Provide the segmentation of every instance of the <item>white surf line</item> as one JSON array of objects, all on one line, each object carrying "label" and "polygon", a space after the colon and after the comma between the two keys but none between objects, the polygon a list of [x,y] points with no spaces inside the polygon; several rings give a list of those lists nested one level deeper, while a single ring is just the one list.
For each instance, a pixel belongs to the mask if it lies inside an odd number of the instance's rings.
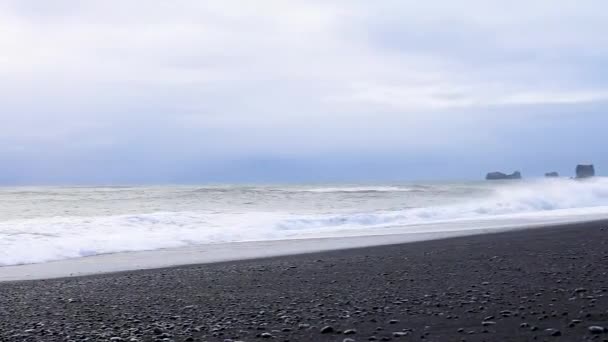
[{"label": "white surf line", "polygon": [[[160,250],[107,254],[43,263],[0,267],[0,281],[35,280],[81,276],[135,270],[153,269],[168,267],[253,259],[355,248],[407,243],[456,237],[553,226],[579,222],[596,221],[597,217],[579,218],[567,221],[561,220],[557,222],[523,222],[516,224],[491,225],[485,226],[479,222],[463,222],[445,227],[423,225],[406,227],[412,232],[407,233],[384,230],[378,235],[316,238],[210,244]],[[426,232],[416,231],[416,227],[423,230],[444,228],[444,230]],[[469,228],[476,225],[481,227],[473,229]]]}]

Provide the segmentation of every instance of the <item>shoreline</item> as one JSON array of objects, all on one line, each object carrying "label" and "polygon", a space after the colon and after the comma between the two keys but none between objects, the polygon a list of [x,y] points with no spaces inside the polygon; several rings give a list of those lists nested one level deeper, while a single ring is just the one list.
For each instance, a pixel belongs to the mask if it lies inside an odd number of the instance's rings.
[{"label": "shoreline", "polygon": [[571,341],[600,340],[608,335],[596,329],[593,333],[588,327],[607,327],[608,320],[608,220],[538,229],[530,229],[436,240],[297,255],[95,275],[79,277],[0,283],[0,341],[58,341],[87,339],[91,341],[342,341],[347,338],[357,341],[405,341],[410,340],[441,341]]},{"label": "shoreline", "polygon": [[[112,253],[31,264],[4,266],[0,267],[0,283],[8,281],[37,280],[87,276],[113,273],[167,268],[191,265],[209,264],[245,260],[251,260],[334,251],[429,241],[487,234],[494,234],[512,231],[535,229],[546,229],[554,227],[601,222],[608,219],[590,218],[586,221],[573,216],[570,222],[562,219],[556,221],[528,222],[474,221],[452,222],[448,225],[415,225],[406,227],[414,231],[406,233],[393,229],[378,229],[379,233],[372,235],[356,235],[341,237],[330,237],[238,242],[207,244],[155,250]],[[469,228],[476,225],[481,227]]]}]

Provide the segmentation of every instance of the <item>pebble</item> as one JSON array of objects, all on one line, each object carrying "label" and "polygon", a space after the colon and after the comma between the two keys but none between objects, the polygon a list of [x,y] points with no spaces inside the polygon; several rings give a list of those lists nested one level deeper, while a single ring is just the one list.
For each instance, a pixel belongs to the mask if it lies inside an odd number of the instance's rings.
[{"label": "pebble", "polygon": [[[58,281],[50,280],[29,284],[0,284],[0,341],[103,341],[114,342],[161,341],[182,342],[205,341],[300,341],[320,341],[357,342],[369,340],[416,341],[499,341],[503,340],[554,341],[601,341],[608,337],[608,288],[600,275],[608,274],[607,251],[595,247],[596,241],[587,245],[594,253],[564,239],[565,250],[547,251],[532,244],[512,258],[501,258],[495,263],[467,264],[463,270],[456,266],[429,255],[436,269],[451,275],[455,282],[445,285],[443,274],[426,273],[429,267],[411,255],[412,263],[397,263],[405,257],[394,258],[390,252],[381,257],[369,256],[373,262],[387,269],[388,276],[372,272],[358,276],[358,259],[365,265],[364,256],[353,255],[355,265],[343,263],[331,255],[323,264],[315,264],[313,258],[293,269],[290,263],[275,261],[223,265],[219,267],[192,267],[90,278],[77,278]],[[473,247],[465,252],[484,260],[492,256],[489,250],[476,251]],[[522,278],[521,283],[511,281],[515,270],[531,274],[533,279]],[[545,261],[567,266],[554,270],[538,269]],[[526,260],[535,260],[540,255],[542,263],[527,269]],[[81,299],[86,305],[68,303],[70,298]],[[406,325],[416,330],[406,332],[401,325]],[[258,264],[269,265],[253,273]],[[318,292],[318,282],[328,288]],[[608,247],[608,238],[597,242]],[[429,324],[434,335],[425,335]],[[481,287],[483,280],[491,280],[491,284]],[[513,246],[518,246],[520,242],[512,240]],[[30,317],[23,323],[19,317]],[[136,287],[137,291],[126,291]]]},{"label": "pebble", "polygon": [[600,326],[591,326],[589,327],[588,328],[589,332],[593,334],[601,334],[605,332],[607,330],[604,327]]},{"label": "pebble", "polygon": [[324,327],[320,330],[321,334],[327,334],[332,333],[334,332],[334,328],[331,326],[326,326]]},{"label": "pebble", "polygon": [[508,310],[504,310],[500,312],[500,315],[504,317],[509,317],[515,314],[512,311]]},{"label": "pebble", "polygon": [[562,334],[560,330],[552,328],[547,328],[549,329],[545,329],[545,332],[550,336],[561,336]]}]

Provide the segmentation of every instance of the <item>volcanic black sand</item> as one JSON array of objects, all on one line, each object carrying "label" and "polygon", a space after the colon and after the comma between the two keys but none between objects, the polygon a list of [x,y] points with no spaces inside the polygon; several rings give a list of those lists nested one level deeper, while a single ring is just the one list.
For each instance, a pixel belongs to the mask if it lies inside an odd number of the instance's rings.
[{"label": "volcanic black sand", "polygon": [[565,341],[608,340],[603,328],[608,326],[608,223],[604,222],[433,241],[277,258],[130,272],[64,279],[0,283],[0,341],[336,341]]}]

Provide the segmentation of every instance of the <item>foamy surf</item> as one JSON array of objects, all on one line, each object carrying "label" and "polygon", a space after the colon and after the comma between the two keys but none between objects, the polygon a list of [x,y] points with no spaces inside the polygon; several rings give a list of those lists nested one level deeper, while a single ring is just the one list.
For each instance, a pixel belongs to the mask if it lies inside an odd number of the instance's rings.
[{"label": "foamy surf", "polygon": [[[339,192],[352,193],[363,192],[361,193],[370,192],[407,192],[416,191],[416,189],[412,187],[400,186],[343,186],[341,187],[324,187],[304,189],[298,190],[303,192],[324,193],[334,193]],[[292,189],[287,190],[291,191]]]},{"label": "foamy surf", "polygon": [[[608,180],[599,178],[583,182],[563,179],[504,183],[414,184],[394,186],[369,186],[283,187],[277,193],[277,187],[215,187],[194,189],[187,187],[119,188],[114,190],[106,188],[69,188],[6,190],[0,194],[0,201],[17,196],[19,200],[14,206],[31,206],[34,201],[45,207],[30,217],[11,217],[10,213],[0,220],[0,266],[39,263],[107,254],[247,242],[407,234],[457,232],[461,234],[480,229],[502,229],[530,224],[573,222],[608,217]],[[73,204],[80,207],[64,214]],[[418,189],[414,193],[403,189]]]}]

